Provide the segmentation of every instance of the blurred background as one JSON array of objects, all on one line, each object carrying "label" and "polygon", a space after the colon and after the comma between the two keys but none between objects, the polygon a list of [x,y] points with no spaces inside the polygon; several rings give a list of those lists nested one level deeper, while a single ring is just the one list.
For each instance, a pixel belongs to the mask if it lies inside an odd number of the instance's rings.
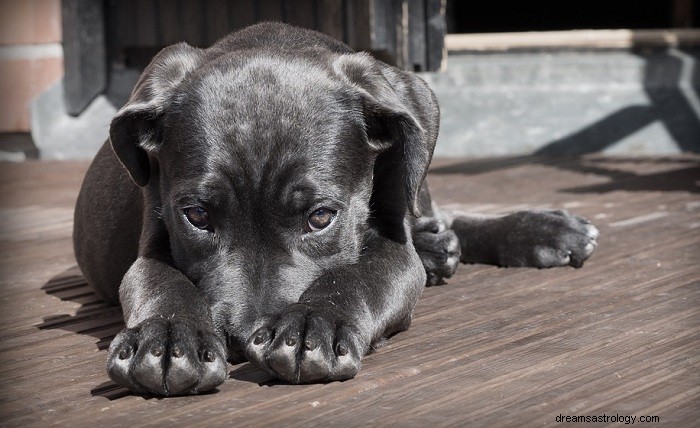
[{"label": "blurred background", "polygon": [[322,31],[397,67],[420,73],[438,95],[442,110],[441,132],[435,155],[482,157],[531,154],[575,155],[593,152],[634,155],[700,152],[700,73],[697,62],[700,57],[700,7],[695,0],[479,1],[429,0],[0,0],[0,159],[18,161],[30,158],[77,159],[91,158],[106,138],[110,119],[125,102],[142,69],[161,47],[183,40],[203,48],[229,32],[262,20],[282,21]]}]

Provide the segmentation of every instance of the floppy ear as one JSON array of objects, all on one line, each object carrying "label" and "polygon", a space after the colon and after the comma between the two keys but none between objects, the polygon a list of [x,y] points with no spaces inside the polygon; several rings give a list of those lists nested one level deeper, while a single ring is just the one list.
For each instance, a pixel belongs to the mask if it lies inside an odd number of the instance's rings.
[{"label": "floppy ear", "polygon": [[362,99],[363,111],[368,142],[371,148],[379,152],[375,166],[375,192],[391,194],[394,187],[403,188],[407,208],[415,216],[420,216],[420,207],[419,194],[431,160],[439,128],[439,109],[436,98],[425,82],[415,75],[384,64],[363,53],[341,55],[333,64],[336,72],[359,91]]},{"label": "floppy ear", "polygon": [[126,105],[119,111],[110,124],[109,137],[113,150],[135,183],[142,187],[149,183],[150,175],[150,163],[149,154],[155,152],[162,143],[162,117],[171,101],[173,90],[187,74],[199,65],[203,51],[190,46],[185,43],[180,43],[161,50],[154,58],[139,79]]}]

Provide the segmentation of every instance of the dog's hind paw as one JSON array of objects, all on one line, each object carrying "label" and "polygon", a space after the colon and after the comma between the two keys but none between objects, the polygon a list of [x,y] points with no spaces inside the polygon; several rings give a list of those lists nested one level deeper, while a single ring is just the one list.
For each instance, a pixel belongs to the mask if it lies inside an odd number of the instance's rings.
[{"label": "dog's hind paw", "polygon": [[362,352],[358,335],[353,328],[344,323],[341,316],[325,309],[308,304],[298,303],[290,306],[280,315],[270,320],[251,335],[246,348],[246,355],[249,361],[261,369],[288,382],[296,384],[302,383],[325,382],[350,379],[360,371]]},{"label": "dog's hind paw", "polygon": [[597,228],[590,223],[587,219],[558,210],[526,211],[514,213],[503,218],[504,222],[503,228],[505,237],[502,242],[499,252],[501,266],[530,266],[540,268],[567,266],[578,268],[589,258],[597,246],[599,233]]},{"label": "dog's hind paw", "polygon": [[168,396],[175,395],[196,394],[210,390],[224,382],[227,368],[225,349],[220,339],[213,333],[196,328],[184,320],[149,319],[145,321],[137,327],[125,329],[115,337],[110,346],[108,358],[108,374],[113,381],[138,393]]},{"label": "dog's hind paw", "polygon": [[444,283],[444,278],[450,278],[457,269],[460,259],[461,252],[460,245],[458,238],[452,230],[446,229],[443,222],[433,217],[424,217],[416,220],[413,229],[413,240],[414,246],[422,262],[427,274],[427,286],[439,285]]}]

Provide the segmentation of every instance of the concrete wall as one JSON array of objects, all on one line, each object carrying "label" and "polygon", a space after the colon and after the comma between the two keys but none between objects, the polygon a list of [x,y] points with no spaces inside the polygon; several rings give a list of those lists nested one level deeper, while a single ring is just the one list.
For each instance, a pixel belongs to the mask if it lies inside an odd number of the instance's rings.
[{"label": "concrete wall", "polygon": [[578,154],[597,151],[625,154],[664,154],[685,151],[700,152],[700,103],[698,99],[700,80],[699,51],[672,49],[633,53],[629,50],[487,53],[450,53],[446,72],[421,74],[439,97],[442,112],[441,131],[436,151],[436,156],[485,156],[539,153],[548,154]]}]

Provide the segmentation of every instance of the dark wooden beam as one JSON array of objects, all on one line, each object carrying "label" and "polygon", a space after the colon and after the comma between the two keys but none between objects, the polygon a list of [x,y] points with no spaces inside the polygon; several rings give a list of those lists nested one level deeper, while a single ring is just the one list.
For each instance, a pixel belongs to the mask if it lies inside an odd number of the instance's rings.
[{"label": "dark wooden beam", "polygon": [[62,0],[62,11],[64,64],[65,73],[64,80],[64,96],[67,113],[76,117],[85,109],[94,98],[105,90],[107,79],[107,66],[105,44],[104,5],[102,1],[90,0]]},{"label": "dark wooden beam", "polygon": [[316,28],[320,31],[342,41],[345,41],[345,35],[343,18],[344,14],[343,6],[344,4],[343,0],[318,0],[315,2],[316,6]]},{"label": "dark wooden beam", "polygon": [[359,50],[368,50],[372,49],[371,31],[372,31],[370,10],[371,0],[356,0],[354,1],[346,1],[345,25],[346,33],[345,42],[354,49]]},{"label": "dark wooden beam", "polygon": [[437,71],[442,69],[444,60],[446,57],[445,43],[446,29],[446,20],[445,16],[446,0],[425,0],[426,4],[425,10],[426,28],[426,39],[427,67],[426,71]]},{"label": "dark wooden beam", "polygon": [[425,10],[425,0],[409,0],[408,5],[408,24],[409,44],[407,64],[406,69],[411,69],[414,71],[427,71],[427,35],[426,30],[427,24]]}]

